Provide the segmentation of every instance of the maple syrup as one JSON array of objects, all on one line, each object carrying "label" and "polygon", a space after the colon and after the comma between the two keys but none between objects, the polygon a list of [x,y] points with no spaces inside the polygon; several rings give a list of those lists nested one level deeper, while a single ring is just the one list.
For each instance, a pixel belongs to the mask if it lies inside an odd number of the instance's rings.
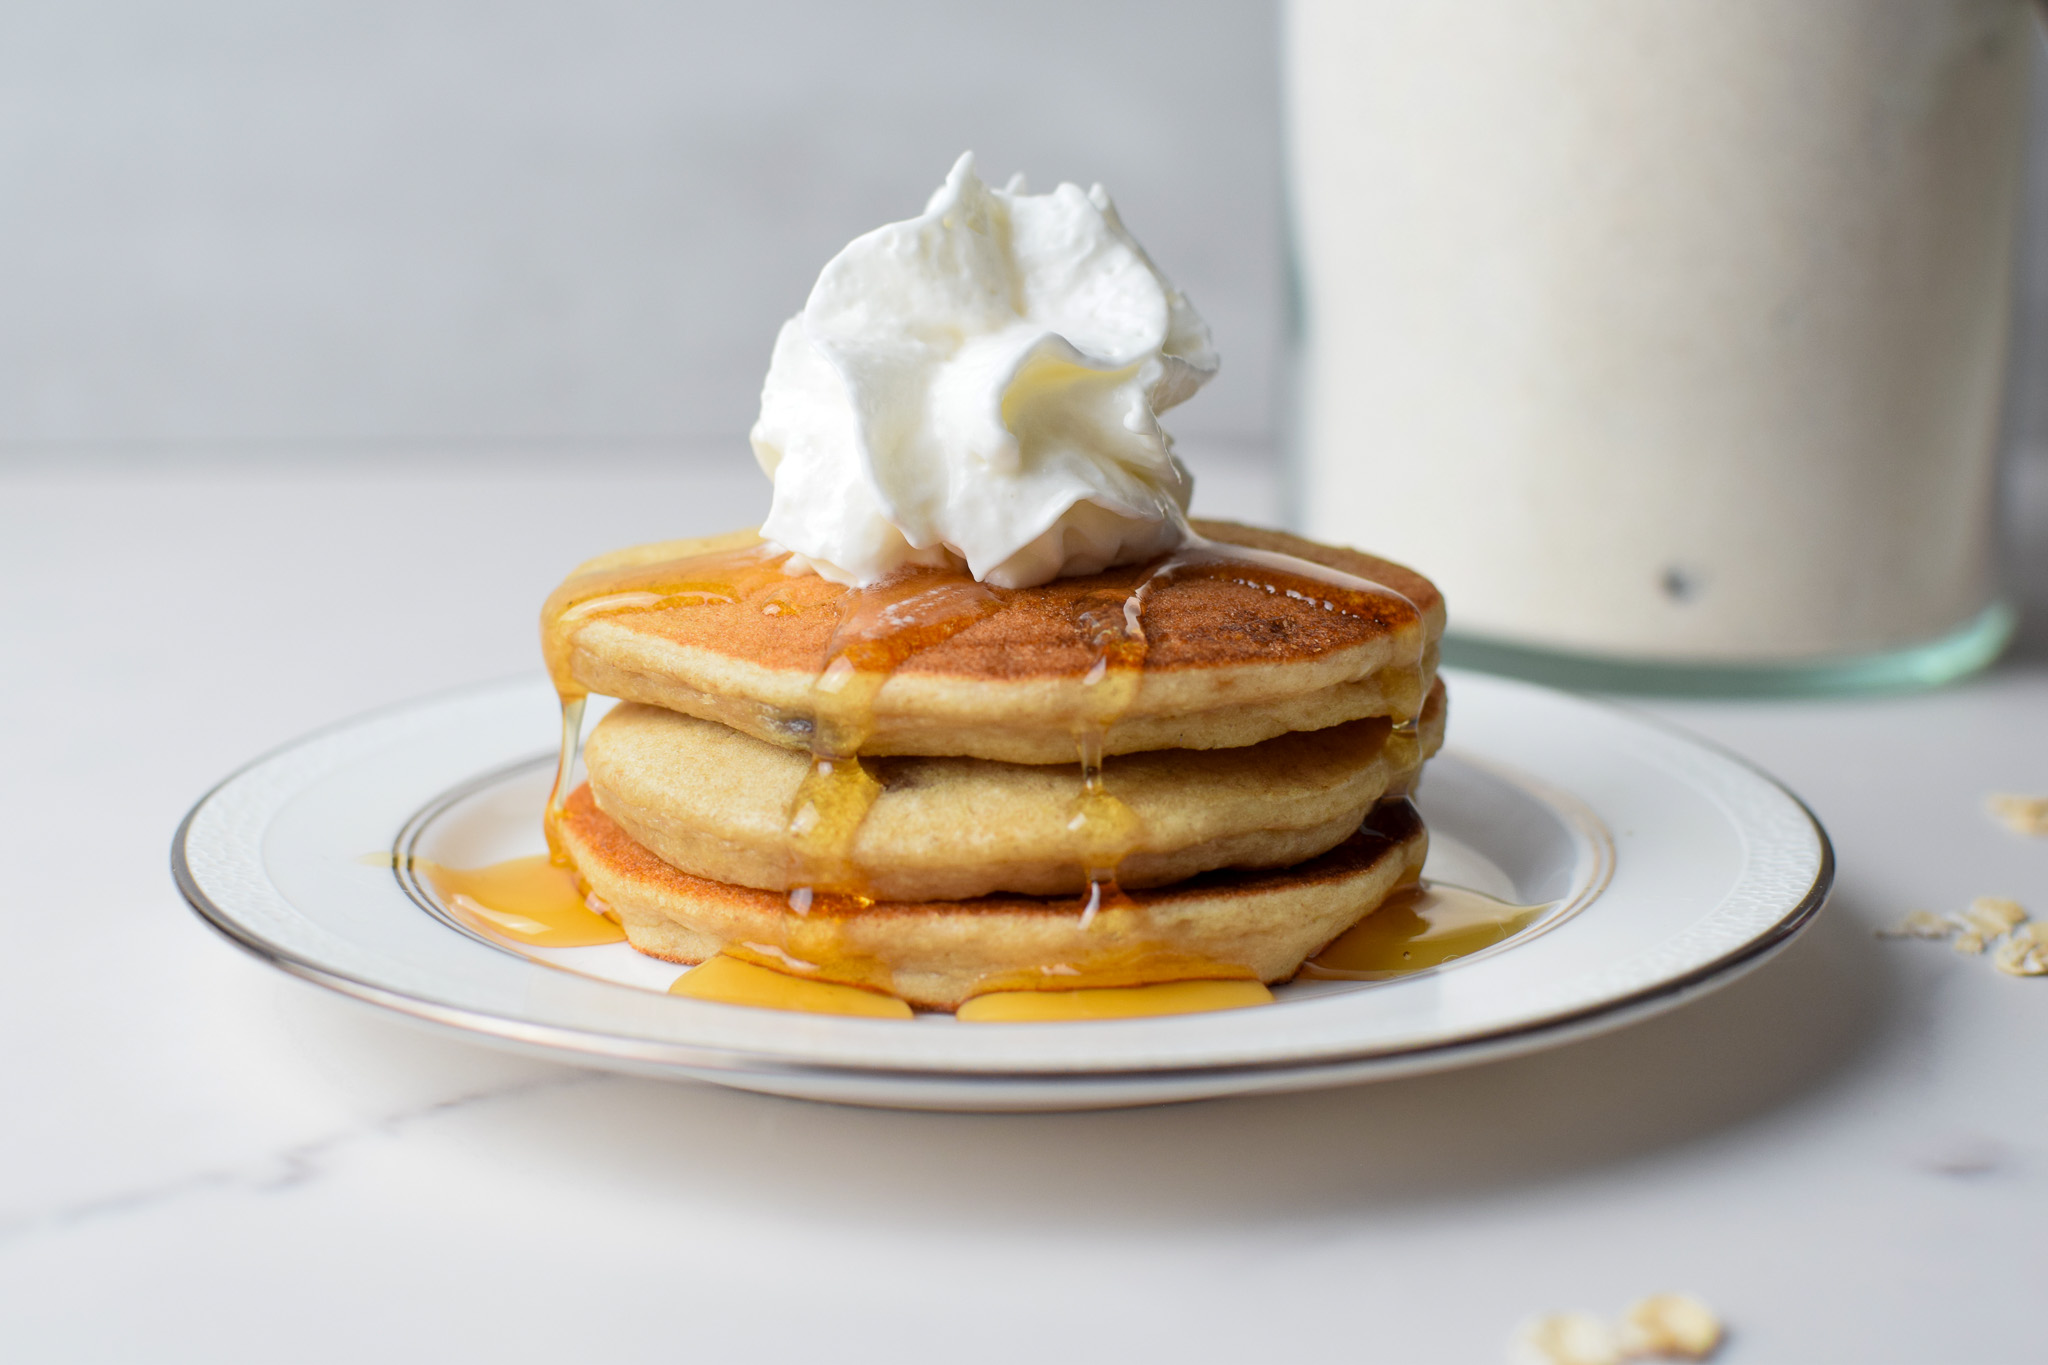
[{"label": "maple syrup", "polygon": [[1148,645],[1142,626],[1143,599],[1156,574],[1150,575],[1128,594],[1095,593],[1078,605],[1075,618],[1095,656],[1082,677],[1081,702],[1073,723],[1080,783],[1068,823],[1086,886],[1081,907],[1081,927],[1092,926],[1105,903],[1119,903],[1123,898],[1115,882],[1116,868],[1142,840],[1141,823],[1127,804],[1107,790],[1104,774],[1107,732],[1134,704],[1141,684]]},{"label": "maple syrup", "polygon": [[1412,600],[1386,585],[1296,556],[1210,540],[1184,526],[1185,540],[1152,571],[1133,596],[1138,599],[1130,614],[1135,622],[1142,610],[1142,598],[1158,584],[1178,578],[1212,578],[1319,606],[1326,612],[1372,621],[1386,631],[1391,640],[1410,633],[1413,646],[1407,657],[1387,663],[1388,679],[1398,676],[1403,688],[1391,697],[1395,723],[1413,728],[1423,708],[1428,645],[1420,611]]},{"label": "maple syrup", "polygon": [[980,994],[962,1004],[955,1017],[967,1022],[1038,1022],[1099,1020],[1219,1011],[1272,1003],[1271,991],[1257,981],[1224,980],[1220,981],[1175,981],[1120,988],[1008,991]]},{"label": "maple syrup", "polygon": [[559,838],[558,827],[572,782],[588,691],[573,675],[573,636],[581,626],[601,617],[648,613],[714,602],[731,603],[779,578],[789,555],[764,542],[752,545],[578,574],[556,587],[544,604],[541,617],[542,657],[562,706],[562,734],[556,774],[543,821],[551,856],[559,866],[571,863]]},{"label": "maple syrup", "polygon": [[550,858],[557,866],[566,868],[574,865],[560,841],[557,825],[569,795],[569,789],[580,748],[581,731],[587,704],[587,695],[571,696],[565,693],[561,697],[561,734],[556,773],[549,795],[543,822]]},{"label": "maple syrup", "polygon": [[558,692],[566,701],[588,695],[572,674],[571,661],[574,634],[584,624],[601,617],[654,612],[712,602],[733,603],[747,591],[779,577],[789,555],[766,542],[751,545],[577,574],[558,586],[545,602],[542,613],[543,661]]},{"label": "maple syrup", "polygon": [[1296,557],[1211,541],[1184,524],[1182,544],[1152,567],[1119,603],[1109,594],[1096,594],[1082,602],[1076,613],[1096,656],[1083,677],[1083,698],[1074,725],[1081,784],[1069,823],[1088,889],[1083,898],[1082,925],[1093,923],[1105,901],[1121,896],[1114,882],[1117,865],[1142,842],[1142,827],[1128,805],[1108,791],[1102,773],[1107,735],[1137,699],[1149,646],[1142,622],[1146,600],[1158,587],[1181,577],[1222,579],[1269,593],[1321,604],[1324,610],[1373,619],[1393,634],[1409,628],[1415,636],[1414,656],[1397,666],[1408,675],[1404,709],[1395,716],[1390,744],[1406,746],[1408,752],[1390,752],[1390,761],[1404,767],[1417,759],[1426,647],[1420,612],[1412,601],[1391,588]]},{"label": "maple syrup", "polygon": [[626,937],[618,922],[593,910],[581,892],[575,872],[556,863],[549,855],[533,855],[474,869],[454,869],[416,858],[412,866],[433,886],[448,909],[465,923],[489,935],[539,947],[578,947],[620,942]]},{"label": "maple syrup", "polygon": [[721,953],[681,975],[669,988],[670,994],[714,1002],[800,1012],[863,1017],[909,1019],[913,1013],[909,1005],[897,997],[850,985],[806,979]]},{"label": "maple syrup", "polygon": [[1380,980],[1414,973],[1461,958],[1504,941],[1528,927],[1549,905],[1518,905],[1466,888],[1418,880],[1396,888],[1379,907],[1303,964],[1298,979],[1343,980]]},{"label": "maple syrup", "polygon": [[779,917],[771,942],[749,939],[734,939],[723,944],[721,954],[768,971],[816,981],[837,983],[894,996],[895,976],[892,965],[849,944],[844,923],[845,911],[864,905],[860,898],[799,888],[790,894],[791,913]]},{"label": "maple syrup", "polygon": [[865,898],[869,888],[851,856],[861,825],[883,788],[859,760],[860,748],[872,732],[875,701],[881,689],[910,657],[947,639],[1002,608],[1004,593],[944,569],[912,568],[866,588],[849,589],[840,599],[840,615],[812,689],[811,767],[790,804],[787,827],[790,837],[792,886]]}]

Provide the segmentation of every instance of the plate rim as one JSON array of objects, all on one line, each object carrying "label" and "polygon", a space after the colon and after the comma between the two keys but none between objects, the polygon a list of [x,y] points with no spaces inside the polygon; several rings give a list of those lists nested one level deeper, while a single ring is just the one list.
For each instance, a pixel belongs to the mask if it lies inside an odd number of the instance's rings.
[{"label": "plate rim", "polygon": [[1424,1042],[1248,1061],[1167,1065],[976,1069],[897,1063],[884,1058],[856,1062],[805,1060],[732,1046],[649,1038],[518,1017],[433,999],[328,966],[264,937],[217,904],[200,885],[187,855],[191,829],[212,801],[241,777],[316,740],[431,704],[532,683],[529,674],[520,673],[392,702],[317,728],[259,754],[214,783],[182,817],[171,844],[171,871],[179,892],[199,918],[234,945],[289,975],[413,1019],[479,1038],[595,1065],[622,1064],[644,1071],[769,1079],[925,1083],[954,1088],[993,1085],[1143,1083],[1168,1080],[1296,1077],[1308,1086],[1370,1078],[1359,1071],[1401,1072],[1444,1069],[1626,1025],[1729,983],[1775,954],[1811,923],[1832,893],[1837,863],[1828,831],[1804,800],[1756,763],[1674,722],[1609,697],[1584,695],[1488,675],[1489,680],[1583,704],[1659,731],[1742,769],[1786,798],[1807,822],[1819,854],[1812,882],[1779,919],[1726,953],[1652,985],[1506,1026]]}]

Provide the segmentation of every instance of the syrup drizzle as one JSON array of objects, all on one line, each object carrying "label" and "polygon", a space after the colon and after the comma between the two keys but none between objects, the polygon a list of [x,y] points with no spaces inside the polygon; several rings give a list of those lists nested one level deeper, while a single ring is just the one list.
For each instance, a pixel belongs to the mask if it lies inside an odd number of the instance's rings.
[{"label": "syrup drizzle", "polygon": [[[768,971],[821,970],[810,958],[829,963],[835,976],[885,990],[889,977],[883,965],[840,960],[830,917],[811,918],[820,896],[872,904],[852,851],[863,821],[883,788],[858,757],[873,727],[876,698],[904,662],[1001,609],[1012,595],[952,571],[917,568],[842,594],[836,626],[812,685],[812,765],[788,807],[792,886],[783,944],[726,946],[732,960]],[[1152,567],[1128,593],[1098,592],[1077,607],[1077,620],[1094,655],[1073,721],[1080,780],[1069,823],[1088,888],[1079,907],[1080,924],[1126,937],[1144,912],[1116,886],[1116,868],[1143,838],[1139,820],[1104,782],[1107,737],[1139,696],[1150,645],[1142,622],[1147,600],[1159,586],[1179,578],[1218,578],[1380,623],[1392,636],[1413,635],[1412,656],[1387,667],[1400,670],[1407,685],[1393,696],[1395,742],[1420,743],[1416,722],[1423,701],[1426,637],[1416,605],[1390,587],[1292,556],[1210,541],[1183,524],[1184,543]],[[571,658],[575,630],[599,617],[737,601],[782,574],[788,554],[765,544],[579,575],[557,589],[543,610],[543,652],[564,710],[562,743],[546,821],[552,858],[567,865],[557,830],[577,758],[587,689],[573,677]],[[1030,989],[1065,995],[1072,981],[1050,976]],[[1181,979],[1218,973],[1191,970]]]},{"label": "syrup drizzle", "polygon": [[1381,800],[1409,796],[1420,773],[1421,743],[1420,719],[1418,715],[1396,719],[1390,728],[1383,751],[1391,771],[1407,775],[1391,785],[1382,793]]},{"label": "syrup drizzle", "polygon": [[763,586],[779,576],[788,554],[765,542],[755,545],[577,574],[558,586],[545,602],[541,617],[543,659],[562,707],[562,734],[556,774],[543,821],[551,857],[559,866],[571,865],[557,832],[580,750],[580,738],[588,691],[575,677],[572,666],[574,634],[585,624],[601,617],[654,612],[714,602],[737,602],[749,587]]},{"label": "syrup drizzle", "polygon": [[545,811],[543,826],[552,862],[559,867],[573,867],[573,862],[560,841],[557,825],[568,798],[575,765],[579,755],[581,731],[587,704],[587,694],[572,696],[565,693],[561,697],[561,734],[557,768]]},{"label": "syrup drizzle", "polygon": [[1325,612],[1373,621],[1396,640],[1405,632],[1412,633],[1412,647],[1407,658],[1390,661],[1386,667],[1403,685],[1392,699],[1395,725],[1413,734],[1425,699],[1427,641],[1420,610],[1412,600],[1387,585],[1291,555],[1208,540],[1185,526],[1186,539],[1153,573],[1145,586],[1167,578],[1202,578],[1217,579],[1320,606]]},{"label": "syrup drizzle", "polygon": [[860,762],[859,751],[873,730],[876,697],[905,661],[999,610],[1007,597],[998,590],[941,570],[911,569],[866,588],[850,589],[841,599],[839,620],[812,688],[812,765],[790,803],[787,827],[791,842],[792,909],[806,915],[817,893],[838,894],[869,900],[867,882],[851,856],[861,825],[883,787]]},{"label": "syrup drizzle", "polygon": [[1083,928],[1094,922],[1106,904],[1129,902],[1115,885],[1116,867],[1142,840],[1141,824],[1128,806],[1106,789],[1103,773],[1106,736],[1137,700],[1150,644],[1142,621],[1147,600],[1159,586],[1179,578],[1218,579],[1320,605],[1326,611],[1374,620],[1393,634],[1412,626],[1415,639],[1413,657],[1398,664],[1406,682],[1390,742],[1411,748],[1389,756],[1396,764],[1412,764],[1424,694],[1426,638],[1416,604],[1392,588],[1293,556],[1220,543],[1201,536],[1182,521],[1183,543],[1156,564],[1118,604],[1106,593],[1083,601],[1076,615],[1096,656],[1083,678],[1083,700],[1074,725],[1082,785],[1069,822],[1087,886],[1081,913]]},{"label": "syrup drizzle", "polygon": [[1142,824],[1126,803],[1107,790],[1104,774],[1106,740],[1110,728],[1127,713],[1137,698],[1149,645],[1142,623],[1144,600],[1159,577],[1156,569],[1120,600],[1108,592],[1094,594],[1081,602],[1075,616],[1095,657],[1082,679],[1082,699],[1073,724],[1081,782],[1068,824],[1086,885],[1080,915],[1081,928],[1093,926],[1106,905],[1130,905],[1114,880],[1118,865],[1142,841]]}]

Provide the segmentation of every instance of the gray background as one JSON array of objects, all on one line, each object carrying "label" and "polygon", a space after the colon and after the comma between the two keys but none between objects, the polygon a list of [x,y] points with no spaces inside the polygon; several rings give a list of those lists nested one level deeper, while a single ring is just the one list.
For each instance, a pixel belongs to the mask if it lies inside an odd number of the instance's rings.
[{"label": "gray background", "polygon": [[[414,449],[737,447],[751,420],[774,326],[798,307],[819,265],[854,232],[915,212],[962,148],[976,149],[992,179],[1022,168],[1041,189],[1060,179],[1106,182],[1140,236],[1210,318],[1226,360],[1222,377],[1174,422],[1190,456],[1271,449],[1284,309],[1275,5],[1251,0],[1036,0],[1029,6],[948,3],[578,4],[423,0],[281,5],[192,0],[182,4],[12,4],[0,10],[0,454]],[[2048,256],[2048,134],[2036,144],[2015,444],[2048,444]],[[2036,90],[2037,134],[2048,129],[2048,89]]]},{"label": "gray background", "polygon": [[752,420],[775,326],[799,308],[819,267],[856,232],[916,213],[963,149],[976,150],[987,176],[1105,183],[1154,255],[1197,300],[1226,346],[1228,373],[1178,424],[1184,435],[1256,442],[1269,428],[1281,274],[1275,13],[1268,4],[1036,0],[1028,7],[948,3],[574,4],[371,3],[271,5],[198,0],[182,5],[13,5],[0,12],[0,301],[0,439],[13,443],[740,442]]}]

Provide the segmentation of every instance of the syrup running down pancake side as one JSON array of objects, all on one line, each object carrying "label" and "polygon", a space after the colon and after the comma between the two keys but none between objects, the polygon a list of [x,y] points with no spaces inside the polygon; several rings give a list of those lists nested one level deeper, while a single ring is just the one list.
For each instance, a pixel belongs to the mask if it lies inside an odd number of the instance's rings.
[{"label": "syrup running down pancake side", "polygon": [[1150,650],[1143,619],[1148,598],[1176,580],[1214,579],[1320,606],[1326,611],[1414,628],[1414,653],[1396,667],[1412,675],[1415,706],[1396,717],[1393,743],[1412,747],[1416,742],[1421,705],[1426,690],[1426,635],[1421,629],[1421,613],[1409,598],[1383,585],[1289,555],[1211,540],[1189,530],[1182,545],[1154,565],[1120,603],[1097,597],[1078,615],[1095,655],[1083,679],[1086,699],[1072,718],[1082,782],[1070,824],[1088,889],[1082,912],[1084,926],[1099,913],[1106,899],[1121,896],[1116,884],[1116,867],[1138,842],[1139,824],[1127,805],[1108,791],[1104,776],[1106,735],[1136,699]]},{"label": "syrup running down pancake side", "polygon": [[[777,739],[803,736],[812,765],[786,812],[792,853],[787,913],[800,921],[830,897],[853,909],[873,902],[850,850],[881,785],[860,759],[875,730],[878,698],[908,663],[1010,613],[1060,611],[1083,646],[1077,689],[1068,688],[1065,720],[1080,773],[1068,828],[1088,889],[1073,911],[1084,929],[1110,909],[1130,910],[1115,873],[1143,831],[1106,776],[1108,739],[1142,693],[1155,652],[1147,608],[1182,584],[1213,583],[1246,608],[1261,595],[1293,614],[1270,627],[1295,642],[1316,615],[1352,629],[1336,638],[1384,637],[1392,652],[1378,671],[1394,725],[1392,743],[1414,745],[1433,658],[1431,633],[1415,600],[1384,584],[1286,553],[1189,532],[1181,547],[1153,563],[1042,588],[996,589],[950,569],[912,568],[861,589],[785,572],[788,555],[749,536],[734,536],[679,558],[622,558],[572,577],[550,596],[542,615],[543,653],[563,707],[562,743],[545,822],[554,860],[570,863],[560,832],[578,751],[586,686],[577,673],[576,634],[594,621],[677,621],[703,612],[759,630],[816,638],[827,612],[830,626],[815,660],[802,713],[776,716]],[[868,985],[861,964],[806,964],[842,981]],[[1260,656],[1259,618],[1252,614],[1235,647],[1247,658]],[[1224,534],[1263,538],[1245,528],[1217,527]]]}]

